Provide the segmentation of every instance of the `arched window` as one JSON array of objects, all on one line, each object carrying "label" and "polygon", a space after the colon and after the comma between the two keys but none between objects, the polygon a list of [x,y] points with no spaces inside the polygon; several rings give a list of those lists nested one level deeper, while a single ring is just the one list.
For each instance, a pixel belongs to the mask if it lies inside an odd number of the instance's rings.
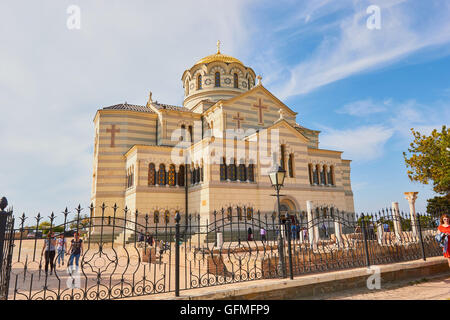
[{"label": "arched window", "polygon": [[190,138],[189,138],[190,140],[188,141],[192,142],[194,141],[193,136],[193,127],[190,125],[188,128]]},{"label": "arched window", "polygon": [[181,130],[180,141],[185,141],[186,139],[186,128],[184,124],[182,125],[181,126]]},{"label": "arched window", "polygon": [[192,164],[191,167],[192,169],[190,171],[190,185],[196,184],[195,183],[195,177],[196,177],[194,164]]},{"label": "arched window", "polygon": [[154,221],[155,225],[157,223],[159,223],[159,211],[155,210],[157,211],[154,211]]},{"label": "arched window", "polygon": [[237,207],[237,212],[238,220],[243,220],[242,213],[242,209],[241,207]]},{"label": "arched window", "polygon": [[232,208],[230,207],[228,207],[227,212],[227,217],[229,221],[232,221]]},{"label": "arched window", "polygon": [[289,156],[288,168],[289,170],[289,177],[292,178],[294,177],[294,154],[291,153]]},{"label": "arched window", "polygon": [[247,209],[247,220],[252,220],[253,216],[253,209],[254,208],[250,207],[248,208]]},{"label": "arched window", "polygon": [[176,172],[175,165],[171,164],[173,165],[170,165],[168,175],[168,182],[169,186],[175,186],[176,184]]},{"label": "arched window", "polygon": [[203,182],[204,180],[204,170],[203,159],[201,160],[200,175],[200,182]]},{"label": "arched window", "polygon": [[313,179],[314,184],[319,184],[319,165],[317,165],[313,168],[315,169],[313,173],[314,181]]},{"label": "arched window", "polygon": [[328,168],[325,164],[323,167],[324,177],[324,183],[322,184],[327,185],[329,184],[328,175]]},{"label": "arched window", "polygon": [[236,181],[236,164],[234,159],[231,159],[229,166],[228,164],[228,168],[227,177],[232,181]]},{"label": "arched window", "polygon": [[309,179],[311,186],[313,183],[313,173],[312,164],[308,164],[308,167]]},{"label": "arched window", "polygon": [[155,166],[152,162],[149,166],[148,179],[148,185],[155,185],[156,181],[155,180]]},{"label": "arched window", "polygon": [[234,88],[238,88],[239,87],[238,84],[238,74],[236,73],[235,72],[233,76],[234,78]]},{"label": "arched window", "polygon": [[196,183],[200,183],[201,174],[200,170],[201,172],[201,168],[199,167],[197,167],[196,172]]},{"label": "arched window", "polygon": [[254,164],[252,163],[250,163],[247,170],[247,177],[250,182],[254,182],[255,178],[254,180]]},{"label": "arched window", "polygon": [[161,185],[166,185],[166,175],[165,166],[164,164],[160,164],[159,168],[158,177],[158,184]]},{"label": "arched window", "polygon": [[241,181],[245,181],[247,180],[246,173],[246,167],[242,160],[241,161],[241,162],[239,166],[238,175],[238,179]]},{"label": "arched window", "polygon": [[134,182],[134,169],[135,168],[131,167],[127,170],[127,188],[131,188],[133,186]]},{"label": "arched window", "polygon": [[215,87],[220,87],[221,83],[220,78],[220,72],[216,72],[215,75]]},{"label": "arched window", "polygon": [[250,90],[250,84],[251,86],[250,82],[250,78],[248,78],[248,90]]},{"label": "arched window", "polygon": [[221,159],[220,170],[220,180],[223,181],[227,180],[227,168],[225,158],[223,158]]},{"label": "arched window", "polygon": [[329,180],[331,184],[332,185],[334,186],[335,185],[335,181],[334,166],[330,166],[330,180]]},{"label": "arched window", "polygon": [[167,225],[170,221],[170,214],[169,210],[166,210],[164,216],[165,225],[166,223]]},{"label": "arched window", "polygon": [[202,88],[202,76],[200,75],[198,75],[197,80],[197,90],[203,89]]},{"label": "arched window", "polygon": [[280,165],[284,171],[285,169],[286,171],[285,155],[285,149],[286,149],[284,144],[283,143],[280,147],[280,151],[281,155],[280,160]]},{"label": "arched window", "polygon": [[324,167],[320,168],[319,166],[320,174],[320,184],[325,185],[325,171],[324,173],[325,168]]},{"label": "arched window", "polygon": [[178,175],[178,185],[180,186],[184,186],[185,176],[185,169],[184,165],[180,165]]}]

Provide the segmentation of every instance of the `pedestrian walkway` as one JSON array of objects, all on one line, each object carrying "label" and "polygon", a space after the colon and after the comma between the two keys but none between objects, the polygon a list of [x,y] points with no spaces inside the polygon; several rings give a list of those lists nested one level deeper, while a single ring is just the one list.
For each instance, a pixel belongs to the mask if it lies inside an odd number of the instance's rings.
[{"label": "pedestrian walkway", "polygon": [[443,276],[422,278],[418,279],[384,284],[380,290],[370,290],[366,288],[361,288],[326,294],[313,297],[303,297],[293,300],[450,300],[450,276]]}]

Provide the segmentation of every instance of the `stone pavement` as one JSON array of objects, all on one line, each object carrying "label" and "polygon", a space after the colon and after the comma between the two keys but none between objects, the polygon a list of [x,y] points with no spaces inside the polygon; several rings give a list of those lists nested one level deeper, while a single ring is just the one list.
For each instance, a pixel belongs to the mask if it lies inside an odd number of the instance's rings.
[{"label": "stone pavement", "polygon": [[450,300],[450,276],[440,276],[434,277],[429,277],[406,281],[401,281],[393,283],[388,283],[382,286],[381,290],[370,290],[366,288],[361,288],[321,295],[313,297],[303,297],[294,300]]}]

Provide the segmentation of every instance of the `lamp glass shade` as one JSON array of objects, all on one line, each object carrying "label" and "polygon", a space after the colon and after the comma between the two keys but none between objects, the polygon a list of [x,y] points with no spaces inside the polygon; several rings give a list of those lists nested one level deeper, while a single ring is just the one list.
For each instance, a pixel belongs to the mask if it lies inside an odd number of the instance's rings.
[{"label": "lamp glass shade", "polygon": [[286,171],[280,167],[277,168],[279,169],[275,169],[270,172],[269,173],[269,177],[271,181],[273,187],[282,186],[283,186],[286,173]]}]

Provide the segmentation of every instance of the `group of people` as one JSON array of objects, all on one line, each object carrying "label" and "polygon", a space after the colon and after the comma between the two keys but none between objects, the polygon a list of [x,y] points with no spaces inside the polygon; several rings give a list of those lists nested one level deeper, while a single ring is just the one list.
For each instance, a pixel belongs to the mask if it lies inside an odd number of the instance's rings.
[{"label": "group of people", "polygon": [[78,269],[80,256],[83,254],[83,240],[79,238],[79,233],[74,233],[74,239],[71,240],[69,249],[67,251],[67,242],[64,234],[60,234],[58,238],[56,238],[54,232],[50,230],[47,235],[46,239],[44,241],[44,246],[41,253],[41,257],[44,256],[45,260],[45,267],[44,269],[47,276],[48,272],[48,267],[50,264],[50,276],[56,271],[56,262],[59,266],[57,267],[64,266],[66,251],[70,255],[67,265],[70,269],[73,265],[74,260]]},{"label": "group of people", "polygon": [[165,251],[166,251],[170,249],[170,244],[167,242],[162,241],[164,240],[158,240],[154,238],[152,234],[146,233],[144,234],[143,230],[142,229],[139,233],[138,238],[138,242],[141,243],[147,243],[148,246],[152,246],[154,245],[159,248],[159,252],[161,256]]},{"label": "group of people", "polygon": [[[293,239],[294,240],[303,238],[303,240],[306,240],[308,236],[308,231],[305,227],[301,227],[297,224],[293,224],[291,227],[291,239]],[[263,243],[267,241],[267,231],[264,227],[260,227],[260,239]],[[251,227],[250,226],[247,230],[247,240],[250,241],[254,240],[253,231]],[[276,230],[276,234],[278,234],[278,230]],[[287,234],[287,229],[286,231],[286,236]]]},{"label": "group of people", "polygon": [[149,246],[153,246],[154,242],[155,242],[153,236],[147,232],[145,235],[142,229],[139,233],[138,240],[141,243],[145,241]]}]

